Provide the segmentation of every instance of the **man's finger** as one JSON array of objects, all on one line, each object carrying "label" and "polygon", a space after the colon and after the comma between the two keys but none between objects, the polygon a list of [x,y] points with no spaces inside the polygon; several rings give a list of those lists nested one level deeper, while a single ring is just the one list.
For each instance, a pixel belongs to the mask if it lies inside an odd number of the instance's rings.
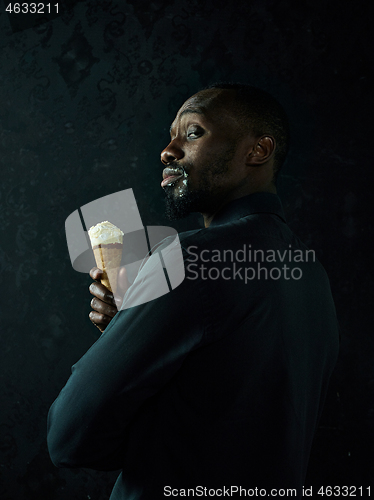
[{"label": "man's finger", "polygon": [[108,304],[115,305],[113,293],[107,288],[105,286],[98,282],[93,282],[89,287],[89,289],[90,293],[102,301]]},{"label": "man's finger", "polygon": [[109,317],[99,313],[95,311],[91,311],[89,314],[89,318],[94,325],[102,332],[103,332],[110,322],[112,318]]},{"label": "man's finger", "polygon": [[112,318],[96,311],[91,311],[89,314],[89,316],[90,320],[96,324],[103,325],[107,326],[110,322]]},{"label": "man's finger", "polygon": [[95,280],[99,280],[102,279],[103,275],[103,271],[97,267],[93,267],[90,271],[89,274],[91,278]]},{"label": "man's finger", "polygon": [[118,311],[117,308],[102,301],[95,297],[91,300],[91,306],[93,310],[99,313],[112,318],[116,315]]}]

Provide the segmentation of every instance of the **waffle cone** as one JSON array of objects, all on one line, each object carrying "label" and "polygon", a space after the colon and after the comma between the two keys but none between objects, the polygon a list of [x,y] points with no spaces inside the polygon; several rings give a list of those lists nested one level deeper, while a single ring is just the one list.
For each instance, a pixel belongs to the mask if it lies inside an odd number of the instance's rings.
[{"label": "waffle cone", "polygon": [[122,255],[123,245],[119,243],[112,244],[105,244],[99,245],[93,248],[95,258],[97,267],[103,271],[104,275],[100,282],[115,294],[117,289],[118,272],[121,263]]}]

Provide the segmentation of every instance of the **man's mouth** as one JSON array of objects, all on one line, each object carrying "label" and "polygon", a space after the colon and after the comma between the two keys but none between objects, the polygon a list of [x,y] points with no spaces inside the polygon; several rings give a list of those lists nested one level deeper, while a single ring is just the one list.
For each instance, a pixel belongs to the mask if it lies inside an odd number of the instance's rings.
[{"label": "man's mouth", "polygon": [[164,187],[173,184],[179,179],[184,176],[187,177],[187,175],[184,170],[180,169],[182,168],[176,168],[168,167],[163,170],[163,179],[160,186]]}]

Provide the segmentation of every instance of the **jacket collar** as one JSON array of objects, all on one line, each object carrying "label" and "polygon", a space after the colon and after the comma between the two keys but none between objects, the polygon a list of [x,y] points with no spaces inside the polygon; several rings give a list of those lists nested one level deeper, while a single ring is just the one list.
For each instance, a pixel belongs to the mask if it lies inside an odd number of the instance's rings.
[{"label": "jacket collar", "polygon": [[225,224],[249,215],[261,213],[268,213],[276,215],[286,222],[282,205],[280,199],[276,194],[264,192],[258,192],[237,199],[230,202],[225,205],[215,214],[209,227]]}]

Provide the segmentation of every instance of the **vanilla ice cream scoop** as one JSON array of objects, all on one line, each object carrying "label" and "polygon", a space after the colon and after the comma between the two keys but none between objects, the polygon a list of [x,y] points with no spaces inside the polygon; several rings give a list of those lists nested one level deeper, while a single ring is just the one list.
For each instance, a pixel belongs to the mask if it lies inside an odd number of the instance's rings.
[{"label": "vanilla ice cream scoop", "polygon": [[113,224],[108,221],[103,221],[90,228],[88,232],[90,239],[92,247],[99,245],[105,244],[118,243],[123,243],[123,237],[124,233],[117,227]]}]

